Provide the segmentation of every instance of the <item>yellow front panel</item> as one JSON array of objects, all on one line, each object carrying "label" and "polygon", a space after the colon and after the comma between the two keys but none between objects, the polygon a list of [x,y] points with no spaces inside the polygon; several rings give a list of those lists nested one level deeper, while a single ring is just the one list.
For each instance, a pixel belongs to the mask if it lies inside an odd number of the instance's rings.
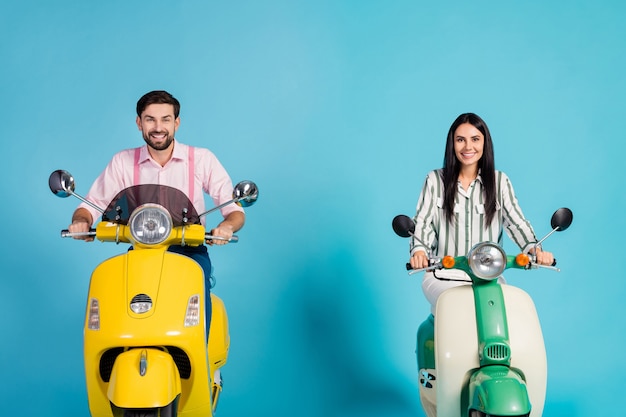
[{"label": "yellow front panel", "polygon": [[[199,326],[187,328],[183,326],[188,300],[194,294],[199,295],[202,309],[204,305],[204,281],[202,269],[196,262],[185,256],[167,252],[163,249],[136,249],[110,259],[99,265],[93,273],[89,293],[89,299],[98,298],[100,308],[100,330],[90,330],[85,327],[85,365],[90,408],[94,416],[111,416],[107,395],[107,384],[100,379],[99,363],[101,355],[111,347],[136,346],[177,346],[185,351],[192,363],[192,373],[189,379],[181,380],[182,392],[179,409],[204,409],[210,401],[209,378],[207,371],[207,355],[203,313]],[[153,300],[153,307],[148,313],[137,314],[130,310],[130,301],[136,294],[146,294]]]}]

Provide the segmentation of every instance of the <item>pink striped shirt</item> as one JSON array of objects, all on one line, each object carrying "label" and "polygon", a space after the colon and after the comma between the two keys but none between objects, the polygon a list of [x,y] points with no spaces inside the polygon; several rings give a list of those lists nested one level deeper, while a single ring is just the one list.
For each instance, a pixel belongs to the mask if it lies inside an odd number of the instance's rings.
[{"label": "pink striped shirt", "polygon": [[[232,182],[227,172],[213,153],[207,149],[188,146],[175,140],[172,157],[163,167],[151,158],[146,145],[139,148],[127,149],[115,154],[109,163],[93,184],[86,197],[87,200],[102,208],[106,207],[119,191],[132,185],[141,184],[157,184],[171,186],[184,192],[190,199],[199,214],[205,212],[204,192],[212,198],[215,205],[221,204],[231,199],[233,188]],[[233,203],[220,209],[222,216],[225,217],[236,211],[244,212],[242,208]],[[91,214],[95,224],[101,218],[101,213],[84,203],[78,206],[87,209]],[[189,181],[193,173],[193,184]],[[201,222],[205,224],[204,215]]]}]

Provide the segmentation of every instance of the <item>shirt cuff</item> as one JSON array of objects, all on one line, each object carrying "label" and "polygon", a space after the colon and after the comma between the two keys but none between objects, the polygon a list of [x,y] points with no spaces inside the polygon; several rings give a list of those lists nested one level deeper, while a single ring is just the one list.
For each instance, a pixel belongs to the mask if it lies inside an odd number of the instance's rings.
[{"label": "shirt cuff", "polygon": [[429,251],[427,247],[419,245],[414,247],[410,250],[410,254],[411,258],[414,254],[414,253],[420,250],[424,251],[427,255],[428,257]]}]

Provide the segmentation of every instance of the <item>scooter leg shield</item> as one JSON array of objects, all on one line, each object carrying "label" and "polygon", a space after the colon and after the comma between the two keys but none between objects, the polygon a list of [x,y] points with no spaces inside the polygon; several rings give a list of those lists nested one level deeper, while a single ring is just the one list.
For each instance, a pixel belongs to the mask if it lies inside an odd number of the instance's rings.
[{"label": "scooter leg shield", "polygon": [[118,356],[113,367],[107,394],[111,403],[120,408],[130,408],[143,409],[164,407],[173,402],[176,397],[181,394],[181,383],[178,370],[171,356],[167,353],[157,349],[138,348],[124,352]]},{"label": "scooter leg shield", "polygon": [[526,384],[518,374],[507,367],[494,365],[482,368],[471,376],[469,387],[470,409],[478,410],[488,415],[499,415],[497,416],[513,415],[517,416],[530,414],[531,406],[527,389]]},{"label": "scooter leg shield", "polygon": [[230,340],[228,328],[228,320],[225,306],[222,300],[211,292],[212,316],[208,341],[208,354],[212,373],[226,363],[230,344]]}]

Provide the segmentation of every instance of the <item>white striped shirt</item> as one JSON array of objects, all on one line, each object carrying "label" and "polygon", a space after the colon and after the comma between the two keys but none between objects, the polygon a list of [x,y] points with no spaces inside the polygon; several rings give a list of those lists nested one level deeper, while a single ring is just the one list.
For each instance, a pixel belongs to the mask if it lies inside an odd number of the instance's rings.
[{"label": "white striped shirt", "polygon": [[484,193],[480,174],[465,191],[459,182],[454,207],[454,217],[451,224],[446,220],[443,205],[444,193],[443,170],[439,169],[430,172],[427,176],[417,204],[417,211],[414,221],[416,225],[415,235],[422,243],[415,238],[411,238],[410,251],[411,255],[419,249],[435,257],[467,255],[472,246],[480,242],[489,241],[497,243],[502,247],[503,230],[505,230],[514,243],[525,253],[538,241],[531,225],[525,218],[520,208],[511,183],[507,175],[500,171],[495,171],[496,193],[496,212],[490,225],[485,227]]}]

